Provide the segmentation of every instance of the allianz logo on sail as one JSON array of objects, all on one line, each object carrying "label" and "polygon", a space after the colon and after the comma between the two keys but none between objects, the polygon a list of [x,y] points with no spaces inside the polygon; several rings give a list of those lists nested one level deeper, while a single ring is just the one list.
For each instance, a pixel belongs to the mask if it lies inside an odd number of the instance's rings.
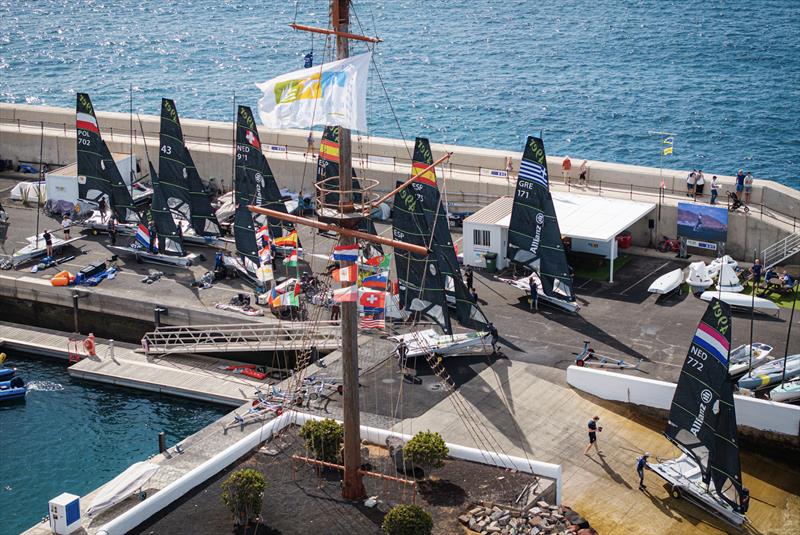
[{"label": "allianz logo on sail", "polygon": [[714,397],[712,393],[709,389],[704,389],[700,394],[700,398],[701,402],[699,406],[698,414],[695,419],[691,427],[690,432],[696,437],[697,437],[705,418],[706,409]]},{"label": "allianz logo on sail", "polygon": [[544,220],[544,214],[540,211],[536,216],[536,227],[534,236],[530,248],[530,252],[536,255],[541,241],[541,237]]}]

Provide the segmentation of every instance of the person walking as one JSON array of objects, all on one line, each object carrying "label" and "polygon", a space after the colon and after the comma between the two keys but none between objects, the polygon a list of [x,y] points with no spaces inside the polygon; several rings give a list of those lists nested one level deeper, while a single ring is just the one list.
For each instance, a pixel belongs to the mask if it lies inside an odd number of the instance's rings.
[{"label": "person walking", "polygon": [[705,179],[702,170],[698,170],[696,177],[695,184],[695,194],[696,198],[698,197],[702,197],[704,189]]},{"label": "person walking", "polygon": [[694,194],[696,178],[696,170],[694,169],[687,175],[687,197],[692,197]]},{"label": "person walking", "polygon": [[567,155],[562,162],[562,177],[566,185],[570,185],[570,179],[571,161]]},{"label": "person walking", "polygon": [[498,342],[499,338],[498,331],[491,321],[488,325],[488,329],[491,339],[491,343],[493,350],[493,354],[498,354]]},{"label": "person walking", "polygon": [[643,490],[647,487],[644,484],[644,471],[647,466],[647,460],[650,455],[649,451],[637,459],[636,469],[639,476],[639,490]]},{"label": "person walking", "polygon": [[744,193],[744,202],[746,205],[751,203],[750,202],[753,184],[754,179],[750,171],[748,171],[745,176],[743,181]]},{"label": "person walking", "polygon": [[109,235],[111,246],[116,245],[117,232],[115,219],[113,217],[109,217],[107,224],[107,231]]},{"label": "person walking", "polygon": [[533,273],[529,278],[529,288],[530,293],[529,304],[531,310],[536,309],[538,312],[538,286],[536,278]]},{"label": "person walking", "polygon": [[466,286],[469,288],[473,288],[474,275],[473,270],[471,266],[466,266],[464,274]]},{"label": "person walking", "polygon": [[582,187],[586,187],[588,175],[588,160],[583,160],[580,166],[579,171],[580,171],[579,178],[579,185]]},{"label": "person walking", "polygon": [[745,176],[743,170],[739,168],[736,178],[736,192],[737,196],[741,197],[744,189],[744,180]]},{"label": "person walking", "polygon": [[105,221],[107,208],[106,205],[105,197],[101,197],[98,202],[98,209],[100,213],[101,218],[101,222]]},{"label": "person walking", "polygon": [[48,229],[45,229],[42,234],[42,236],[45,242],[46,248],[46,255],[52,258],[53,255],[52,236]]},{"label": "person walking", "polygon": [[70,239],[70,233],[71,221],[68,214],[64,214],[62,221],[62,228],[65,241],[66,240]]},{"label": "person walking", "polygon": [[717,204],[716,201],[718,195],[719,187],[718,178],[715,174],[712,178],[710,187],[711,189],[711,197],[710,204]]},{"label": "person walking", "polygon": [[585,450],[584,455],[589,456],[589,451],[593,444],[599,455],[603,453],[599,450],[597,439],[597,433],[602,431],[603,428],[597,424],[600,418],[595,415],[588,423],[588,427],[589,443]]}]

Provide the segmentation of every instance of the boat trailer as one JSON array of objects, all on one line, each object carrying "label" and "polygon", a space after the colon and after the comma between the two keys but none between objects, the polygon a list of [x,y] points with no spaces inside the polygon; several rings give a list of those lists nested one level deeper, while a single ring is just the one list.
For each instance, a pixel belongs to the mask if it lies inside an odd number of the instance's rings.
[{"label": "boat trailer", "polygon": [[576,356],[575,365],[581,367],[603,368],[626,369],[638,369],[642,361],[640,358],[636,364],[632,364],[622,359],[618,359],[606,356],[596,353],[594,349],[590,347],[590,341],[584,341],[584,345],[583,350],[579,353],[572,353]]}]

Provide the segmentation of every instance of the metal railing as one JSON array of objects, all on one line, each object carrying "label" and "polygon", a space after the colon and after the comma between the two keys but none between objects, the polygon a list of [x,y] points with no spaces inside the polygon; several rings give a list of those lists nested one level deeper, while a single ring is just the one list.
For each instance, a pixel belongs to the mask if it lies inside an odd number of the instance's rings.
[{"label": "metal railing", "polygon": [[142,339],[142,347],[146,355],[152,354],[254,351],[296,351],[307,350],[314,347],[320,350],[334,350],[341,347],[341,333],[338,321],[318,321],[316,322],[285,322],[270,324],[234,324],[161,327],[154,331],[146,333]]},{"label": "metal railing", "polygon": [[769,246],[762,251],[761,257],[765,270],[773,267],[782,261],[800,252],[800,234],[791,233],[781,240]]}]

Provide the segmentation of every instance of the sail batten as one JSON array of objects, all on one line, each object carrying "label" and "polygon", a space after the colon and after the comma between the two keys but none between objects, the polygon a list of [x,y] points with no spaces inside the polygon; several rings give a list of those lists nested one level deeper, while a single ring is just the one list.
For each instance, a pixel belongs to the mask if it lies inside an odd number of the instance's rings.
[{"label": "sail batten", "polygon": [[572,289],[572,281],[552,198],[550,193],[545,150],[542,139],[530,136],[527,140],[520,167],[509,226],[507,256],[513,262],[538,272],[546,295],[568,301],[576,300]]}]

